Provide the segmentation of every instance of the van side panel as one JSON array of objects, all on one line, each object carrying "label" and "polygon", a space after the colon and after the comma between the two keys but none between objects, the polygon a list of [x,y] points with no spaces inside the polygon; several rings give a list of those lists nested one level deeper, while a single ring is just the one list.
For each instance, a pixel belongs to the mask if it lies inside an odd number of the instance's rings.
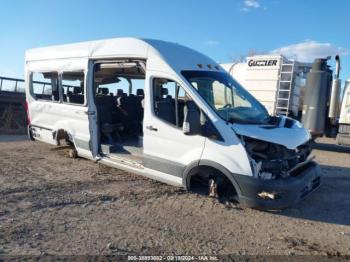
[{"label": "van side panel", "polygon": [[241,142],[234,132],[225,122],[220,119],[215,120],[215,125],[218,129],[224,140],[224,142],[219,141],[210,139],[206,139],[205,146],[200,162],[210,161],[218,163],[226,168],[230,172],[234,174],[244,175],[249,176],[253,176],[252,171],[248,157],[245,149]]},{"label": "van side panel", "polygon": [[[71,140],[74,144],[79,154],[91,158],[90,145],[90,131],[88,115],[88,109],[87,105],[72,104],[62,101],[55,101],[35,99],[31,93],[31,74],[34,72],[57,72],[60,76],[62,72],[79,71],[77,70],[84,71],[85,75],[84,84],[86,91],[88,86],[89,87],[87,79],[88,71],[88,59],[65,59],[63,60],[27,62],[26,67],[26,74],[27,78],[26,85],[26,94],[28,105],[28,111],[31,122],[31,128],[33,132],[34,139],[51,144],[57,145],[57,138],[58,132],[66,132]],[[87,101],[86,92],[84,92],[85,99],[83,100]]]}]

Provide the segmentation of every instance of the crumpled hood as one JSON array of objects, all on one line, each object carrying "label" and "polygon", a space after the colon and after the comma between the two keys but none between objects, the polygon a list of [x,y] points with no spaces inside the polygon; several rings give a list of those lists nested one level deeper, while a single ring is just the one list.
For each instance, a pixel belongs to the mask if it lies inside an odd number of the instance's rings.
[{"label": "crumpled hood", "polygon": [[306,142],[311,138],[310,134],[306,129],[302,127],[301,123],[293,119],[282,116],[281,115],[280,120],[278,125],[272,125],[256,124],[232,124],[232,127],[235,132],[240,135],[277,144],[282,145],[290,149],[296,149],[300,145]]}]

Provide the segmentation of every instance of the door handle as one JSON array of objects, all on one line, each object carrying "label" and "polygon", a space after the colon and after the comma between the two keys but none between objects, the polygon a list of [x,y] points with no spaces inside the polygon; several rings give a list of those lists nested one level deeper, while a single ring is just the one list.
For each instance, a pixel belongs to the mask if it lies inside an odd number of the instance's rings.
[{"label": "door handle", "polygon": [[151,125],[150,126],[146,126],[147,129],[151,131],[157,131],[159,130]]}]

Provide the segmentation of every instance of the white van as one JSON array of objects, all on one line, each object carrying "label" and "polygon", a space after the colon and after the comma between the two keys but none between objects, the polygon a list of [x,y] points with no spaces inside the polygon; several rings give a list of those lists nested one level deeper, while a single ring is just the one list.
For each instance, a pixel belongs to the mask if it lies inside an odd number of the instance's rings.
[{"label": "white van", "polygon": [[28,133],[31,139],[57,145],[64,139],[74,147],[78,156],[91,159],[107,165],[135,173],[190,190],[202,190],[225,197],[233,197],[246,206],[273,209],[290,206],[319,187],[321,180],[318,165],[311,160],[309,143],[310,135],[297,121],[284,117],[270,117],[263,106],[214,61],[206,56],[181,45],[157,40],[126,38],[111,39],[34,49],[26,51],[26,92],[29,122]]}]

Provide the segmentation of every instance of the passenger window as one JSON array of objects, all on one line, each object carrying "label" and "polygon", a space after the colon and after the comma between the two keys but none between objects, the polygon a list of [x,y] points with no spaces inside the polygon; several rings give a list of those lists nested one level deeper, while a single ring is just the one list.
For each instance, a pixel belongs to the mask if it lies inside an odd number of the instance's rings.
[{"label": "passenger window", "polygon": [[31,92],[36,99],[55,101],[59,101],[58,80],[58,73],[56,72],[32,72]]},{"label": "passenger window", "polygon": [[198,107],[196,106],[191,98],[179,84],[171,80],[162,78],[155,78],[153,81],[153,107],[155,115],[159,118],[173,125],[181,128],[183,124],[184,118],[184,107],[190,104],[195,107],[199,111]]},{"label": "passenger window", "polygon": [[74,71],[72,72],[63,72],[62,77],[62,88],[63,102],[74,104],[84,104],[84,72],[80,71]]}]

